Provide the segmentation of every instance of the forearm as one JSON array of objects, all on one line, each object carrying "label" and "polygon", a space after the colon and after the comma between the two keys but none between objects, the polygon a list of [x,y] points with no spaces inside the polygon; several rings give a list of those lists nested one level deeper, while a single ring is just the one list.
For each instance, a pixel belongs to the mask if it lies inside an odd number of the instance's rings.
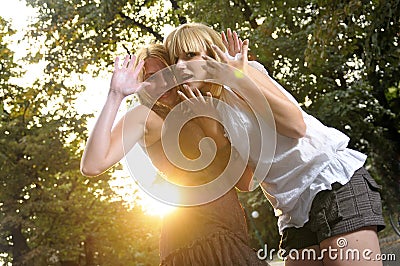
[{"label": "forearm", "polygon": [[300,138],[305,135],[306,127],[303,117],[302,113],[299,107],[297,106],[285,96],[273,82],[269,76],[265,74],[251,66],[248,66],[248,75],[261,91],[265,97],[269,104],[272,112],[274,116],[276,128],[279,133],[288,137],[295,138]]},{"label": "forearm", "polygon": [[85,175],[99,175],[113,164],[115,160],[109,160],[112,158],[108,158],[111,144],[112,127],[115,121],[118,110],[123,99],[123,96],[117,92],[110,90],[104,106],[88,139],[81,161],[81,172]]}]

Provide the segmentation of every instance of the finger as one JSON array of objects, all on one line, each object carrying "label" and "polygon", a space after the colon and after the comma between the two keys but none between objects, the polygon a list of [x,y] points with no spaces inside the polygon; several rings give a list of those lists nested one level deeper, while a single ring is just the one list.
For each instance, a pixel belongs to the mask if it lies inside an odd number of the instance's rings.
[{"label": "finger", "polygon": [[182,105],[183,109],[183,110],[187,111],[187,108],[191,108],[189,107],[194,104],[192,100],[192,98],[188,97],[184,92],[180,91],[178,91],[178,94],[183,102],[184,102],[186,103]]},{"label": "finger", "polygon": [[228,43],[227,47],[229,55],[234,56],[235,56],[235,53],[234,48],[232,44],[232,31],[229,27],[226,31],[227,38],[226,39],[227,43]]},{"label": "finger", "polygon": [[[206,70],[207,67],[215,68],[218,67],[218,63],[215,59],[210,57],[211,56],[203,55],[202,54],[202,58],[206,61],[206,66],[202,66],[204,67],[202,68]],[[224,54],[225,56],[225,53]]]},{"label": "finger", "polygon": [[[218,74],[222,72],[220,71],[223,71],[224,65],[212,58],[208,56],[203,56],[203,59],[205,59],[206,65],[202,68],[209,74],[208,78],[218,78]],[[226,53],[223,54],[227,57]],[[221,59],[222,61],[224,60],[222,59]]]},{"label": "finger", "polygon": [[138,84],[140,85],[136,87],[134,87],[131,89],[132,93],[138,93],[139,91],[144,90],[152,84],[148,82],[143,82]]},{"label": "finger", "polygon": [[188,97],[193,98],[195,98],[196,97],[193,92],[188,85],[183,85],[184,88],[188,96]]},{"label": "finger", "polygon": [[239,47],[242,47],[243,46],[243,42],[239,37]]},{"label": "finger", "polygon": [[205,99],[198,88],[195,88],[194,90],[196,97],[200,99],[201,102],[206,103],[206,100]]},{"label": "finger", "polygon": [[114,65],[114,69],[119,69],[119,60],[121,59],[117,56],[115,59]]},{"label": "finger", "polygon": [[121,67],[126,68],[127,68],[127,67],[129,63],[130,55],[128,55],[130,54],[126,55],[124,59],[123,66]]},{"label": "finger", "polygon": [[228,28],[227,31],[227,40],[229,48],[228,49],[230,55],[235,56],[235,53],[233,41],[232,32],[230,28]]},{"label": "finger", "polygon": [[190,101],[190,99],[182,92],[178,90],[177,92],[180,98],[184,101]]},{"label": "finger", "polygon": [[221,60],[221,62],[226,63],[228,62],[228,59],[226,55],[218,46],[214,45],[212,45],[212,47],[217,54]]},{"label": "finger", "polygon": [[[133,74],[136,78],[143,67],[144,65],[144,60],[140,60],[133,73]],[[132,65],[134,64],[132,63],[131,63]]]},{"label": "finger", "polygon": [[241,47],[239,45],[239,40],[238,35],[236,31],[234,31],[233,34],[233,44],[235,52],[236,53],[240,53]]},{"label": "finger", "polygon": [[232,32],[230,28],[228,28],[227,31],[227,39],[228,43],[230,43],[231,45],[232,37]]},{"label": "finger", "polygon": [[212,64],[210,64],[207,62],[208,63],[204,66],[202,66],[202,68],[208,75],[205,77],[203,78],[207,79],[211,79],[216,78],[217,72],[215,68],[215,67],[212,66]]},{"label": "finger", "polygon": [[247,60],[248,52],[249,40],[247,39],[243,41],[242,48],[242,54],[243,58]]},{"label": "finger", "polygon": [[221,35],[222,41],[224,45],[228,50],[229,46],[228,48],[228,42],[224,31],[222,31]]},{"label": "finger", "polygon": [[140,91],[141,89],[145,89],[150,86],[153,85],[149,82],[144,81],[144,83],[143,81],[140,85],[140,89],[139,87]]},{"label": "finger", "polygon": [[212,102],[213,98],[212,93],[208,91],[207,93],[206,91],[206,96],[207,96],[211,103],[212,105],[213,101]]},{"label": "finger", "polygon": [[209,100],[211,105],[214,107],[215,107],[214,101],[213,100],[213,96],[211,92],[206,92],[206,94]]},{"label": "finger", "polygon": [[135,64],[136,58],[136,56],[135,55],[131,55],[130,57],[129,66],[128,64],[128,69],[133,70]]}]

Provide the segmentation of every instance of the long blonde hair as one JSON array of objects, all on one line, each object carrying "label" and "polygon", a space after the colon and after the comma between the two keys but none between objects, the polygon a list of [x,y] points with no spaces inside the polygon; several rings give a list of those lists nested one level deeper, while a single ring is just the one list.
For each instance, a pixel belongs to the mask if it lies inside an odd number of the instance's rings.
[{"label": "long blonde hair", "polygon": [[[136,58],[135,65],[136,67],[141,60],[145,61],[145,60],[150,58],[154,58],[158,59],[165,64],[166,67],[170,65],[169,57],[168,52],[163,44],[153,43],[148,46],[140,49],[136,54]],[[144,82],[144,69],[143,67],[141,71],[139,74],[138,78],[140,82]]]},{"label": "long blonde hair", "polygon": [[[215,45],[225,52],[226,49],[222,41],[220,34],[205,24],[199,23],[186,23],[188,24],[183,24],[173,30],[167,37],[164,42],[165,47],[168,48],[169,60],[172,64],[176,64],[180,55],[183,53],[185,54],[189,52],[198,52],[205,51],[207,55],[213,58],[219,62],[222,62],[212,47],[212,45]],[[222,85],[213,84],[210,89],[210,91],[214,97],[219,97],[222,91]]]},{"label": "long blonde hair", "polygon": [[[153,58],[159,59],[163,63],[164,63],[167,68],[170,64],[168,53],[164,45],[155,43],[141,49],[136,53],[135,68],[141,60],[145,61],[146,59]],[[144,89],[137,94],[139,99],[140,103],[147,106],[157,113],[157,114],[163,118],[165,118],[169,111],[170,111],[170,107],[158,101],[154,104],[154,100]],[[138,78],[139,81],[143,83],[145,74],[144,71],[144,66],[139,73]]]}]

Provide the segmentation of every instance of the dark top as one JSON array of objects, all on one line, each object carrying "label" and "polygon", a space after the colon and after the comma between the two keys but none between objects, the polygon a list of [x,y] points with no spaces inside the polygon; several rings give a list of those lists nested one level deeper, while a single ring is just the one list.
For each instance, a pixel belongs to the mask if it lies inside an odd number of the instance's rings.
[{"label": "dark top", "polygon": [[210,203],[193,207],[181,207],[169,214],[164,219],[160,243],[160,249],[161,265],[174,265],[176,266],[193,265],[267,265],[267,262],[259,260],[255,251],[248,244],[247,228],[243,209],[240,204],[235,189],[231,189],[228,193],[216,200]]}]

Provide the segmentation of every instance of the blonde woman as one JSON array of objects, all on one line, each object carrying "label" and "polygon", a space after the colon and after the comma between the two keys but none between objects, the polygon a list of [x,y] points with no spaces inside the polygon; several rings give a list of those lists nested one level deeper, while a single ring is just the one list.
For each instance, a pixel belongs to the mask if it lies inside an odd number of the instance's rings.
[{"label": "blonde woman", "polygon": [[[136,57],[126,56],[121,68],[117,57],[106,102],[88,139],[81,162],[81,170],[84,175],[91,176],[99,175],[124,157],[125,153],[137,143],[145,150],[155,167],[168,178],[186,185],[192,184],[192,180],[199,180],[204,183],[211,178],[213,174],[225,164],[226,157],[224,153],[229,144],[222,132],[214,138],[219,149],[215,159],[208,168],[201,171],[191,172],[177,167],[170,163],[164,152],[161,140],[163,123],[166,116],[180,101],[176,87],[162,93],[154,106],[152,103],[154,96],[161,91],[148,81],[167,66],[169,59],[163,45],[154,44],[140,51]],[[249,247],[245,218],[234,187],[225,194],[213,201],[202,205],[179,207],[173,212],[165,217],[163,223],[160,242],[160,265],[266,265],[264,261],[259,260],[254,250]],[[180,146],[177,151],[193,158],[199,156],[198,146],[199,142],[205,135],[201,128],[194,122],[189,121],[182,129],[180,133]],[[113,127],[117,112],[123,99],[127,96],[139,92],[140,104],[132,109]],[[123,139],[123,132],[130,132],[128,141]],[[163,81],[154,84],[162,85]]]},{"label": "blonde woman", "polygon": [[[269,104],[274,116],[277,133],[275,154],[269,171],[263,173],[257,172],[258,178],[262,179],[261,186],[267,198],[273,206],[278,217],[278,227],[282,236],[281,245],[286,265],[382,265],[381,261],[373,259],[380,253],[377,231],[385,226],[382,215],[379,187],[373,179],[363,167],[366,159],[365,155],[346,147],[350,139],[340,131],[323,125],[320,121],[304,112],[293,97],[280,85],[269,76],[267,71],[258,63],[247,61],[248,40],[241,41],[229,31],[222,36],[208,26],[196,23],[180,25],[166,39],[165,43],[169,51],[171,62],[183,66],[192,61],[218,61],[237,67],[255,82]],[[245,95],[239,95],[226,86],[215,87],[208,83],[200,82],[192,83],[188,82],[186,86],[199,88],[203,93],[212,92],[214,96],[231,105],[239,115],[240,121],[235,121],[221,111],[221,115],[225,127],[242,127],[244,132],[252,132],[258,129],[258,124],[247,111],[245,107],[253,104],[244,101]],[[332,255],[329,251],[335,250],[344,254],[357,250],[359,254],[368,249],[368,257],[360,256],[354,259]],[[259,151],[250,151],[249,165],[258,165],[271,159],[260,156]],[[224,53],[227,47],[236,59],[231,59]],[[193,98],[197,95],[189,93],[186,98]],[[274,140],[261,139],[265,144]]]}]

